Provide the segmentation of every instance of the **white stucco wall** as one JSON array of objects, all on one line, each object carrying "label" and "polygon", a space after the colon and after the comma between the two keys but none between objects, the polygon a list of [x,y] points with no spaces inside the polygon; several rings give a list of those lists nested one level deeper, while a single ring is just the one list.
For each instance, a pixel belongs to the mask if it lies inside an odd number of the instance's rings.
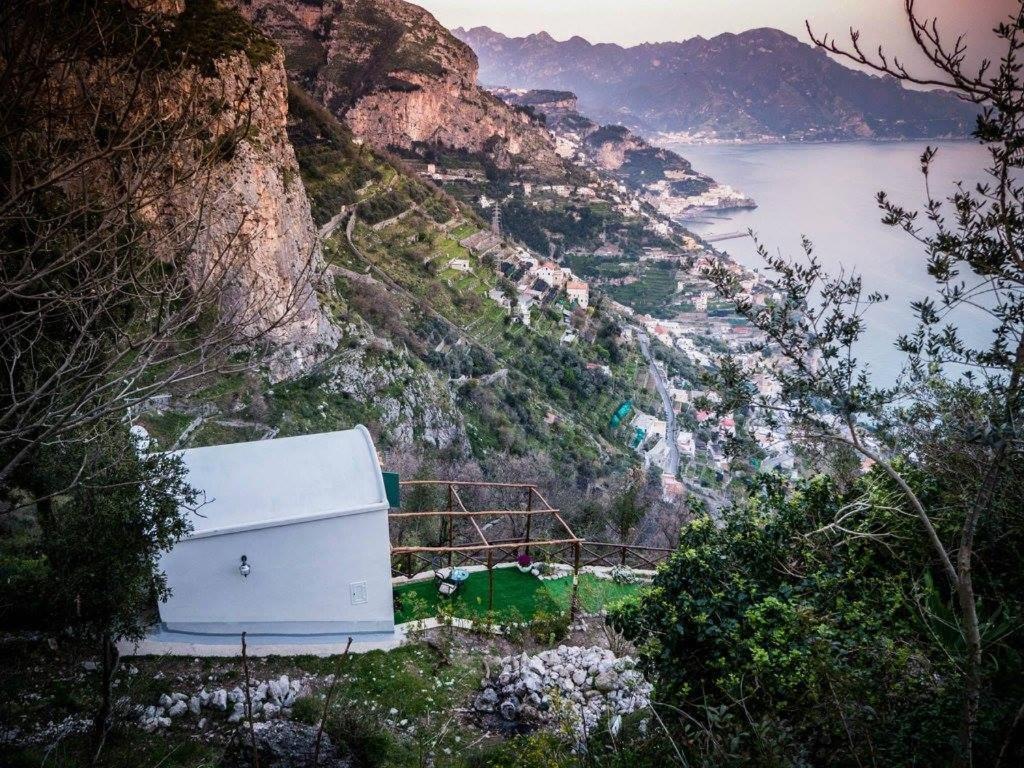
[{"label": "white stucco wall", "polygon": [[[160,606],[161,621],[172,631],[224,634],[305,634],[391,631],[394,627],[387,508],[378,510],[190,539],[179,542],[160,562],[173,592],[168,602]],[[351,590],[353,582],[366,582],[366,603],[353,604]],[[241,555],[245,554],[252,570],[246,579],[238,572]]]}]

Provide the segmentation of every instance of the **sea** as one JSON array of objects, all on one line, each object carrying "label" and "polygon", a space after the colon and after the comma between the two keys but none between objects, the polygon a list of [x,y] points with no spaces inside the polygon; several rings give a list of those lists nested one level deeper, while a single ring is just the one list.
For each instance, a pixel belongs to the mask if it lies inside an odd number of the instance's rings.
[{"label": "sea", "polygon": [[[895,347],[895,339],[915,326],[910,302],[935,294],[937,286],[927,273],[924,248],[905,233],[884,225],[875,195],[881,190],[906,208],[923,209],[927,195],[919,159],[928,144],[938,149],[928,183],[933,195],[944,199],[954,192],[957,181],[972,186],[987,179],[988,154],[984,148],[973,142],[858,142],[819,144],[721,144],[715,145],[663,144],[691,161],[694,168],[753,197],[759,206],[752,210],[721,211],[682,223],[705,238],[752,229],[768,250],[792,257],[801,255],[801,236],[810,238],[817,256],[830,271],[853,270],[862,275],[865,292],[877,290],[888,295],[888,301],[874,308],[867,318],[869,331],[857,349],[859,358],[869,365],[876,384],[887,385],[895,381],[906,359]],[[751,237],[719,241],[713,245],[752,269],[764,267]],[[954,317],[966,338],[980,344],[990,337],[991,324],[981,311],[964,310]]]}]

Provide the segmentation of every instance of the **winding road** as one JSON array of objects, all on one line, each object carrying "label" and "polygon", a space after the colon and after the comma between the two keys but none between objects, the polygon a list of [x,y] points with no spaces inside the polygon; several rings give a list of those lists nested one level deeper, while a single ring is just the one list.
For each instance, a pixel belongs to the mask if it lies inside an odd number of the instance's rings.
[{"label": "winding road", "polygon": [[641,350],[649,365],[649,369],[661,397],[667,425],[666,432],[666,439],[669,449],[669,456],[667,465],[664,469],[664,473],[674,477],[678,474],[679,462],[679,452],[678,448],[675,415],[671,397],[666,383],[650,352],[649,339],[645,332],[637,329],[637,336]]}]

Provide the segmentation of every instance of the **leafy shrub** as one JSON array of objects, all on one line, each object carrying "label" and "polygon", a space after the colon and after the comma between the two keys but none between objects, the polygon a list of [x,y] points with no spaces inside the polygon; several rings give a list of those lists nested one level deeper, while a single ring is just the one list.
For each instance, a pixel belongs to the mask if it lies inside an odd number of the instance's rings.
[{"label": "leafy shrub", "polygon": [[[826,477],[800,483],[789,494],[779,478],[761,477],[747,506],[727,512],[721,529],[704,517],[684,527],[679,548],[655,577],[653,591],[619,603],[610,611],[610,622],[637,645],[647,673],[655,682],[657,699],[682,707],[694,707],[701,722],[716,717],[712,728],[716,745],[732,744],[728,753],[764,764],[855,764],[859,760],[890,765],[943,763],[949,734],[955,734],[959,697],[949,682],[956,679],[948,654],[935,646],[908,591],[914,589],[913,576],[928,572],[928,554],[915,530],[897,534],[902,550],[881,547],[867,539],[847,538],[839,548],[828,535],[806,535],[834,517],[845,501]],[[868,515],[891,516],[889,529],[915,525],[886,506]],[[722,761],[728,755],[719,752],[710,762]],[[765,752],[776,756],[763,763]]]},{"label": "leafy shrub", "polygon": [[305,696],[296,700],[293,705],[291,719],[297,722],[315,726],[320,721],[323,710],[323,701],[314,696]]},{"label": "leafy shrub", "polygon": [[45,557],[38,555],[14,553],[0,553],[0,628],[8,630],[19,629],[44,629],[52,627],[57,619],[47,595],[47,582],[49,574],[49,565]]},{"label": "leafy shrub", "polygon": [[539,599],[532,619],[529,626],[530,633],[537,642],[552,645],[565,638],[568,634],[570,619],[569,612],[561,609],[551,596],[547,595]]}]

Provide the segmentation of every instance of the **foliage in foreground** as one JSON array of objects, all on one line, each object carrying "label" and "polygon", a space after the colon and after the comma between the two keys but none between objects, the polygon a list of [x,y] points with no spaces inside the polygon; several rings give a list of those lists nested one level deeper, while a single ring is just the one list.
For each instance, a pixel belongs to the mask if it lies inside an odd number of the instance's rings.
[{"label": "foliage in foreground", "polygon": [[[886,478],[878,472],[868,475],[844,496],[823,476],[789,488],[775,477],[762,478],[746,505],[727,512],[721,529],[707,519],[691,522],[683,531],[680,548],[657,576],[654,591],[614,609],[611,622],[639,644],[643,663],[657,681],[656,695],[698,764],[808,765],[940,765],[954,761],[961,694],[957,665],[959,636],[952,624],[951,596],[934,585],[942,580],[929,547],[916,533],[917,522]],[[1019,599],[986,616],[988,686],[979,731],[978,754],[996,757],[1023,690],[1020,640],[1006,636],[1022,615]],[[991,560],[983,588],[988,591],[1014,576],[1014,559]],[[847,512],[849,524],[879,534],[852,536],[831,524]],[[1020,544],[1020,528],[1009,532]]]}]

